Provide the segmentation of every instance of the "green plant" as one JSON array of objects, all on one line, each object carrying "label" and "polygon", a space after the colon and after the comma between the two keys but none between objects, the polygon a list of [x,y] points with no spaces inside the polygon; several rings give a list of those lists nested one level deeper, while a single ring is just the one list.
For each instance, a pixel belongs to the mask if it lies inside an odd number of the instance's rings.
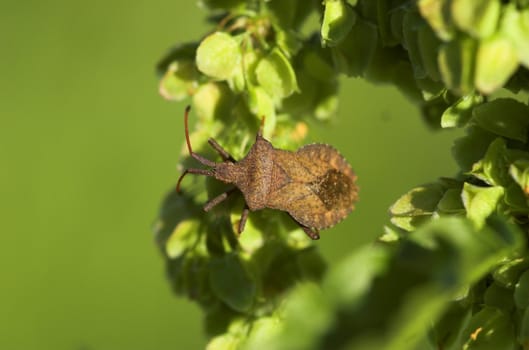
[{"label": "green plant", "polygon": [[[167,259],[168,270],[175,292],[196,300],[204,309],[210,349],[241,348],[305,349],[332,348],[377,349],[409,349],[429,346],[436,349],[529,349],[529,258],[526,248],[528,242],[529,186],[529,2],[525,0],[393,0],[323,1],[204,0],[200,3],[209,11],[216,28],[199,42],[176,46],[159,64],[161,94],[169,100],[181,100],[191,95],[198,125],[190,138],[197,152],[208,154],[207,137],[216,137],[235,158],[243,156],[251,145],[262,115],[266,116],[264,135],[280,148],[293,149],[300,145],[308,129],[304,121],[312,117],[323,121],[335,113],[339,74],[395,85],[419,107],[426,122],[434,128],[464,128],[467,134],[456,142],[452,152],[461,170],[454,178],[443,178],[410,190],[391,207],[391,222],[376,245],[360,249],[339,265],[327,270],[312,242],[285,214],[267,211],[252,213],[241,238],[234,234],[243,203],[237,197],[216,208],[216,215],[204,215],[200,205],[223,190],[218,182],[198,177],[186,180],[183,194],[170,193],[164,201],[156,228],[158,242]],[[190,166],[188,156],[181,166]]]}]

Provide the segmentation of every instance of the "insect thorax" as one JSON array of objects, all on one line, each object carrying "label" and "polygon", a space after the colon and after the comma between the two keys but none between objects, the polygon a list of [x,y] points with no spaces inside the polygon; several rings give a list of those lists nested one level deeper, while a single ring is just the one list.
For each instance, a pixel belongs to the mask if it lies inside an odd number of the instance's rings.
[{"label": "insect thorax", "polygon": [[261,137],[257,137],[256,141],[246,156],[241,161],[236,163],[235,166],[239,175],[235,184],[242,192],[249,209],[253,211],[267,207],[267,200],[270,187],[271,176],[273,165],[274,148],[269,142]]}]

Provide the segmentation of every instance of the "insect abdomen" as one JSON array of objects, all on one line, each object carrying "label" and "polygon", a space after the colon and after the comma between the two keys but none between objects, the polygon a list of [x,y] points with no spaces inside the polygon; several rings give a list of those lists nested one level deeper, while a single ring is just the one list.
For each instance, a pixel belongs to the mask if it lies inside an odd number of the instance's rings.
[{"label": "insect abdomen", "polygon": [[318,229],[331,227],[346,217],[352,209],[357,197],[357,188],[354,182],[356,177],[345,159],[331,146],[320,144],[307,145],[296,152],[277,151],[275,161],[275,174],[283,174],[282,185],[273,187],[269,197],[269,207],[286,211],[297,221],[305,226]]}]

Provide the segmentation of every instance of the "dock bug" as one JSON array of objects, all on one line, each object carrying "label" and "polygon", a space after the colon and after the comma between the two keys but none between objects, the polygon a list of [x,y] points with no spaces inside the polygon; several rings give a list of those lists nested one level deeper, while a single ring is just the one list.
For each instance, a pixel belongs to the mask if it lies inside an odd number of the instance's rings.
[{"label": "dock bug", "polygon": [[221,157],[223,162],[214,162],[194,152],[191,146],[188,127],[188,118],[190,106],[185,109],[185,134],[188,151],[192,157],[210,169],[189,168],[185,170],[178,180],[176,189],[179,193],[182,179],[188,174],[196,174],[214,177],[223,182],[235,185],[235,187],[208,201],[204,206],[206,213],[238,189],[243,195],[246,203],[242,213],[238,228],[239,234],[243,231],[250,211],[254,211],[265,208],[275,209],[287,212],[301,227],[311,239],[319,239],[319,230],[331,227],[345,218],[352,210],[357,199],[358,189],[355,184],[356,176],[350,166],[337,150],[327,144],[309,144],[293,152],[274,148],[270,142],[262,137],[263,119],[254,144],[242,160],[237,161],[212,138],[207,141]]}]

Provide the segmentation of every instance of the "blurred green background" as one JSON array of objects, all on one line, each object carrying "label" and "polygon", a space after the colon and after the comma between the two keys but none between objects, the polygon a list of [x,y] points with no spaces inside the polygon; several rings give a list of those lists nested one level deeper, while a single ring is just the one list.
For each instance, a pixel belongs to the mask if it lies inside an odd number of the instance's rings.
[{"label": "blurred green background", "polygon": [[[154,64],[173,43],[199,39],[209,28],[204,21],[205,13],[192,1],[76,1],[3,1],[0,13],[0,117],[1,240],[0,245],[0,349],[199,349],[205,346],[200,310],[191,302],[173,297],[165,277],[163,260],[154,243],[151,227],[164,193],[173,188],[178,175],[175,167],[183,140],[182,119],[183,104],[168,103],[158,96]],[[339,116],[330,123],[311,130],[310,140],[331,143],[343,153],[358,173],[361,199],[356,210],[344,223],[324,232],[318,244],[330,264],[381,233],[389,205],[401,194],[415,185],[454,173],[456,168],[449,152],[455,133],[433,133],[423,124],[416,109],[392,87],[375,87],[358,80],[344,80]]]}]

